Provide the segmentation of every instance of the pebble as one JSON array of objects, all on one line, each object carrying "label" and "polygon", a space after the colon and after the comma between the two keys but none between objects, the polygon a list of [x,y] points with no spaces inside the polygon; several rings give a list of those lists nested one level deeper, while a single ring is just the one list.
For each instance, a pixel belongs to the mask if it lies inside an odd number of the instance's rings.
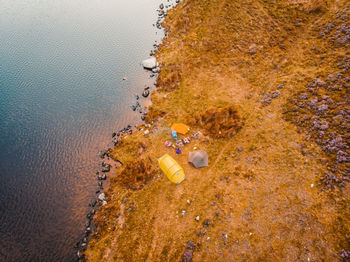
[{"label": "pebble", "polygon": [[102,193],[98,196],[98,198],[100,201],[104,201],[105,197],[105,195],[106,194]]},{"label": "pebble", "polygon": [[183,216],[187,213],[186,212],[185,210],[182,210],[181,213]]},{"label": "pebble", "polygon": [[196,216],[195,220],[198,221],[200,220],[200,217],[198,216]]},{"label": "pebble", "polygon": [[209,219],[207,219],[203,221],[203,227],[209,227],[209,226],[211,223]]}]

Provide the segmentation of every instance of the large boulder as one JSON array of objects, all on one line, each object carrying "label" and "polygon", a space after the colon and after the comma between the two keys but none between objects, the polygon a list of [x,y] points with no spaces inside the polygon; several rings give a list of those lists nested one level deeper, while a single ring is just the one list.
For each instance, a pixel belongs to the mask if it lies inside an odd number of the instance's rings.
[{"label": "large boulder", "polygon": [[152,69],[157,67],[157,62],[155,57],[151,57],[147,59],[142,61],[142,64],[144,68],[152,70]]}]

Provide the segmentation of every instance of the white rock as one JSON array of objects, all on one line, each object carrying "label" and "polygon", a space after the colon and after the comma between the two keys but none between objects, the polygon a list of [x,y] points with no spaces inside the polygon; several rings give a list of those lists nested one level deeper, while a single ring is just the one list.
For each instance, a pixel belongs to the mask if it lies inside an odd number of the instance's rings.
[{"label": "white rock", "polygon": [[187,203],[190,204],[190,200],[187,200]]},{"label": "white rock", "polygon": [[311,188],[315,187],[314,186],[314,184],[311,184]]},{"label": "white rock", "polygon": [[200,217],[198,216],[196,216],[195,220],[198,221],[199,221]]},{"label": "white rock", "polygon": [[184,210],[182,210],[181,214],[184,216],[186,213],[186,211]]},{"label": "white rock", "polygon": [[157,67],[157,62],[155,57],[151,57],[147,59],[142,61],[142,64],[144,68],[148,69],[152,69]]},{"label": "white rock", "polygon": [[105,197],[105,195],[106,194],[102,193],[98,196],[98,198],[100,201],[104,201]]},{"label": "white rock", "polygon": [[104,200],[102,203],[103,207],[105,205],[107,205],[107,201]]},{"label": "white rock", "polygon": [[148,130],[144,131],[144,135],[148,135],[150,132],[151,131]]}]

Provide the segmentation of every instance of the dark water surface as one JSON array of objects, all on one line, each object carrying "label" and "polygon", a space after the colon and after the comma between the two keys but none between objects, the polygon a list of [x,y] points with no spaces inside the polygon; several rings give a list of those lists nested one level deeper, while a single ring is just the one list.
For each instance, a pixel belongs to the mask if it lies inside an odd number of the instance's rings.
[{"label": "dark water surface", "polygon": [[[130,105],[135,102],[134,93],[141,93],[144,85],[153,81],[140,65],[140,60],[147,58],[155,40],[159,40],[163,33],[157,32],[152,25],[157,17],[156,10],[161,1],[157,0],[48,0],[0,0],[0,261],[70,261],[75,258],[74,242],[78,241],[83,231],[89,202],[96,197],[95,192],[97,188],[95,173],[101,162],[97,154],[100,149],[106,148],[111,140],[111,133],[131,123],[140,122],[140,114],[130,111]],[[122,81],[124,74],[129,80]]]}]

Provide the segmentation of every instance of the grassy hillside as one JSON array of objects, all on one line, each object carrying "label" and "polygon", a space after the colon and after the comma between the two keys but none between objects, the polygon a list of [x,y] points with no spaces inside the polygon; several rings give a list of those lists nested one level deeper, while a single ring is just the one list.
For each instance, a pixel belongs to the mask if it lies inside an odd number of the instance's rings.
[{"label": "grassy hillside", "polygon": [[[193,256],[193,261],[342,261],[350,249],[349,128],[350,7],[345,0],[250,0],[242,1],[220,0],[185,0],[169,12],[164,25],[168,34],[156,54],[162,68],[157,81],[158,90],[151,95],[153,103],[146,120],[152,125],[123,138],[110,155],[124,164],[113,178],[107,196],[107,203],[95,216],[97,227],[85,255],[88,261],[180,261]],[[177,156],[174,149],[165,147],[164,142],[170,139],[170,125],[175,122],[182,122],[191,126],[191,133],[200,131],[204,134],[183,147],[183,153]],[[157,158],[165,153],[172,155],[184,168],[187,178],[181,185],[173,185],[158,168]],[[206,150],[209,155],[209,167],[196,169],[187,163],[188,153],[195,147]],[[143,135],[146,129],[151,131],[149,135]]]}]

